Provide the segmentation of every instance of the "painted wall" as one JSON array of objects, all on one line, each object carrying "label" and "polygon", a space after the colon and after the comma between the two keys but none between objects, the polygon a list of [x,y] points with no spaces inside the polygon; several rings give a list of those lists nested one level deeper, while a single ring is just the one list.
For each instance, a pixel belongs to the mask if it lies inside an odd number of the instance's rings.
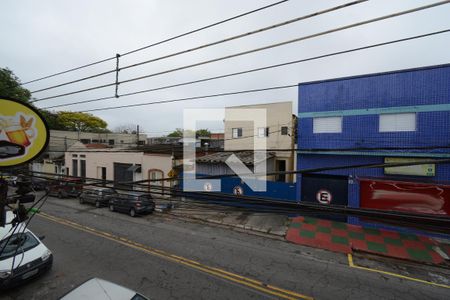
[{"label": "painted wall", "polygon": [[[405,157],[450,158],[450,148],[433,148],[440,146],[447,146],[450,139],[450,64],[447,65],[338,79],[299,84],[298,147],[297,166],[298,170],[314,168],[360,164],[383,163],[385,157]],[[370,169],[346,169],[322,172],[328,174],[352,176],[349,182],[349,206],[359,207],[360,190],[359,179],[370,177],[409,182],[425,182],[434,183],[450,181],[450,164],[438,164],[436,168],[436,175],[432,177],[397,175],[384,175],[384,168]],[[379,114],[394,112],[416,112],[416,130],[409,132],[379,132]],[[313,117],[342,116],[342,133],[313,133]],[[297,194],[300,195],[301,187],[301,174],[297,178]],[[417,148],[415,149],[391,149],[393,148]]]},{"label": "painted wall", "polygon": [[[114,162],[120,163],[137,164],[141,164],[142,173],[135,173],[135,180],[148,179],[148,171],[154,169],[163,171],[163,176],[166,177],[168,173],[172,168],[172,159],[170,154],[154,154],[139,152],[113,152],[109,153],[106,151],[87,151],[81,152],[75,152],[65,153],[65,166],[70,168],[69,174],[72,174],[71,165],[72,167],[72,159],[78,159],[78,165],[80,160],[85,159],[86,161],[86,177],[97,178],[101,179],[101,174],[97,169],[101,167],[106,167],[106,180],[114,180]],[[85,155],[85,158],[82,158],[81,155]],[[77,170],[80,171],[80,165]],[[77,157],[73,157],[73,155],[77,155]]]}]

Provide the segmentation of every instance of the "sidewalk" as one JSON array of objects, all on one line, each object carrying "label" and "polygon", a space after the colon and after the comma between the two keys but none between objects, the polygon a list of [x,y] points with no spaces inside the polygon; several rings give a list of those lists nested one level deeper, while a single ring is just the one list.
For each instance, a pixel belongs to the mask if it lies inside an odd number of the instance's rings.
[{"label": "sidewalk", "polygon": [[401,233],[390,230],[368,228],[356,225],[309,217],[301,217],[291,218],[279,214],[238,211],[235,208],[209,204],[205,207],[193,207],[176,204],[173,209],[163,210],[163,214],[168,214],[173,216],[237,228],[284,238],[290,242],[303,245],[347,254],[355,251],[417,262],[437,265],[450,264],[447,260],[450,255],[450,241],[433,239],[422,235]]},{"label": "sidewalk", "polygon": [[183,218],[187,218],[226,226],[249,230],[261,233],[274,235],[280,237],[284,237],[288,228],[289,218],[283,215],[268,213],[255,213],[243,211],[236,211],[236,208],[217,205],[208,204],[208,208],[188,208],[175,204],[174,208],[166,210],[164,209],[159,209],[157,204],[156,211],[160,210],[161,213]]},{"label": "sidewalk", "polygon": [[351,253],[354,251],[358,251],[424,263],[437,264],[443,264],[445,261],[445,257],[450,255],[450,245],[440,242],[422,235],[410,234],[405,234],[394,231],[370,228],[338,222],[308,217],[297,217],[292,220],[286,235],[286,240],[298,244],[344,253]]}]

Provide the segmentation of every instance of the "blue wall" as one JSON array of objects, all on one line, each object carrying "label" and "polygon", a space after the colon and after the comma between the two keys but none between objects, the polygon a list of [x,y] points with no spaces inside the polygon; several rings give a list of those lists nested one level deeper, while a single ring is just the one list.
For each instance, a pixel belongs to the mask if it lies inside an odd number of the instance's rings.
[{"label": "blue wall", "polygon": [[[297,157],[297,169],[313,168],[359,164],[384,163],[384,157],[397,156],[411,157],[416,156],[439,158],[450,158],[450,148],[427,149],[363,150],[358,148],[376,148],[397,147],[401,148],[443,146],[450,146],[450,63],[448,65],[361,76],[299,84],[299,95],[298,149],[302,151]],[[394,112],[407,107],[407,111],[416,112],[416,132],[379,132],[379,113]],[[329,133],[313,134],[313,117],[324,116],[343,116],[342,133]],[[450,181],[450,164],[436,165],[436,177],[399,176],[389,177],[396,180],[442,181]],[[351,175],[355,177],[385,177],[383,168],[376,169],[351,169],[322,172],[327,174],[344,175]],[[349,186],[349,204],[353,206],[358,205],[359,189]],[[298,195],[301,190],[301,175],[297,175]],[[317,150],[329,149],[341,150],[340,154]],[[350,152],[342,152],[344,148]],[[374,110],[369,112],[364,109]]]},{"label": "blue wall", "polygon": [[[300,84],[299,89],[299,104],[298,149],[314,149],[318,148],[333,149],[369,147],[404,147],[448,145],[450,140],[450,111],[421,112],[421,105],[439,105],[446,104],[450,106],[450,65],[431,68],[408,70],[395,73],[387,73]],[[417,117],[416,122],[417,128],[416,132],[378,132],[379,120],[379,114],[365,115],[362,111],[356,112],[351,110],[389,108],[406,106],[416,106]],[[343,132],[337,134],[331,133],[313,134],[313,114],[326,111],[345,111],[334,115],[343,115]],[[449,152],[449,150],[436,149],[432,152]],[[306,113],[310,113],[308,117],[301,117]],[[407,152],[417,152],[417,150],[407,150]]]}]

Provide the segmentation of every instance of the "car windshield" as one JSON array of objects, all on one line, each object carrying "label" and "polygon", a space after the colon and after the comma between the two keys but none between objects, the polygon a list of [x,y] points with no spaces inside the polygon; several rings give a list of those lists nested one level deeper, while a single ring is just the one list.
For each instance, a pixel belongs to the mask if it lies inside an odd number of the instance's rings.
[{"label": "car windshield", "polygon": [[15,253],[20,253],[26,251],[35,247],[40,243],[31,233],[27,232],[25,233],[18,233],[14,234],[11,238],[7,238],[3,239],[0,243],[0,249],[4,249],[0,256],[0,261],[8,258],[14,256]]}]

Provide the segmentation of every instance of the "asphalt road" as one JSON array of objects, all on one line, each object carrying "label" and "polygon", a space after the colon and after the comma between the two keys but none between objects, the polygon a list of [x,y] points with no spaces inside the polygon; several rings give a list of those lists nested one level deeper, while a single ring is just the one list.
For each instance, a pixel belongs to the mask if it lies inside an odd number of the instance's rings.
[{"label": "asphalt road", "polygon": [[183,221],[153,215],[135,218],[86,205],[79,205],[75,199],[49,199],[39,214],[31,222],[30,229],[38,235],[46,235],[44,242],[54,253],[54,265],[50,272],[20,288],[0,293],[0,299],[57,299],[79,284],[92,277],[103,278],[138,291],[153,299],[298,299],[311,297],[318,299],[450,299],[450,289],[349,267],[347,257],[343,255],[292,244],[282,241],[203,224]]}]

